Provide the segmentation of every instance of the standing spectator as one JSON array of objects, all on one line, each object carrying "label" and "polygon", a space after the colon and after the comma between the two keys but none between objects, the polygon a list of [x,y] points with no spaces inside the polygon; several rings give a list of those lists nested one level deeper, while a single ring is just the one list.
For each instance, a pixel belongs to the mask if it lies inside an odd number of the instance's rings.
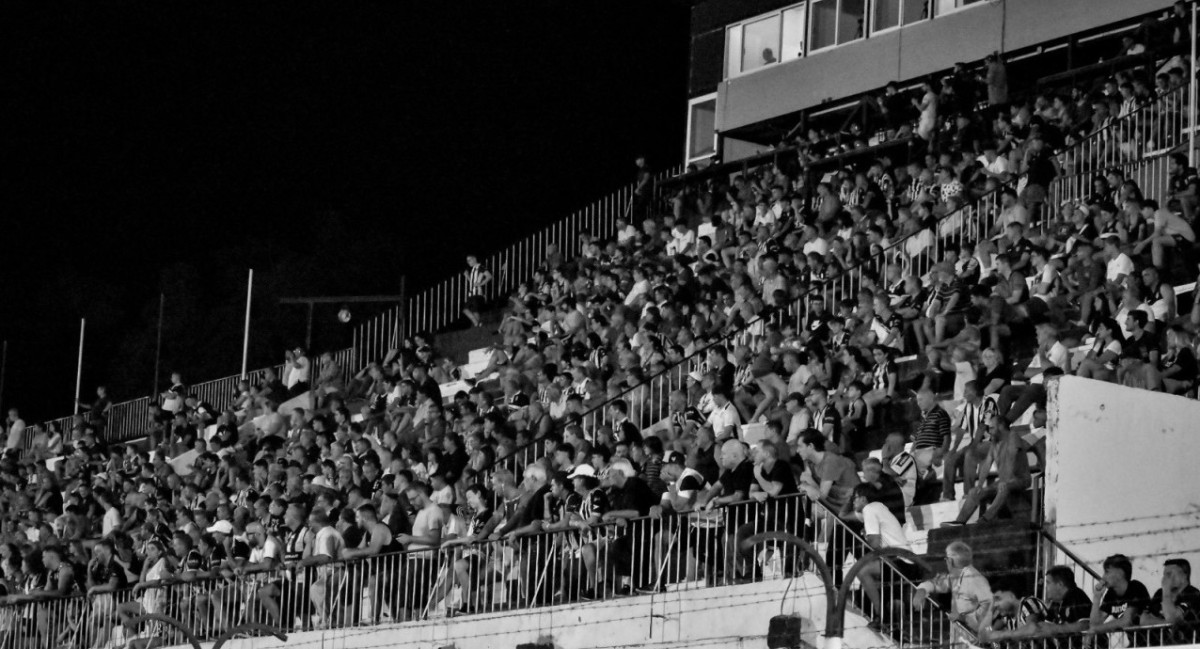
[{"label": "standing spectator", "polygon": [[929,388],[923,388],[917,392],[917,404],[922,414],[913,437],[912,455],[916,465],[918,479],[927,479],[934,465],[939,464],[949,450],[951,439],[951,419],[948,413],[937,403],[935,394]]},{"label": "standing spectator", "polygon": [[485,290],[487,285],[493,280],[492,273],[482,265],[477,255],[468,255],[466,259],[468,267],[466,273],[468,297],[463,308],[463,313],[469,320],[473,328],[481,326],[482,312],[486,304]]},{"label": "standing spectator", "polygon": [[936,133],[938,113],[938,97],[935,92],[931,81],[926,80],[921,83],[920,90],[922,95],[921,99],[913,98],[912,103],[920,113],[919,121],[916,134],[930,146]]},{"label": "standing spectator", "polygon": [[[910,550],[910,545],[900,521],[880,499],[880,491],[872,484],[865,482],[854,487],[852,503],[855,512],[862,520],[866,543],[872,550],[886,548],[898,548]],[[874,611],[871,617],[876,626],[883,625],[885,613],[890,610],[882,600],[880,581],[883,573],[881,562],[873,561],[864,567],[858,576],[864,590],[872,603]],[[913,579],[918,571],[916,565],[904,559],[898,559],[890,564],[902,572],[906,578]]]},{"label": "standing spectator", "polygon": [[972,631],[978,630],[986,619],[993,600],[993,595],[987,579],[973,565],[973,552],[968,544],[956,540],[947,546],[946,553],[947,572],[939,574],[932,579],[919,584],[913,596],[912,605],[918,610],[923,608],[929,595],[936,593],[951,593],[950,619],[964,623]]},{"label": "standing spectator", "polygon": [[13,451],[22,449],[25,435],[26,425],[24,421],[20,416],[17,408],[9,408],[7,420],[7,436],[5,442],[5,452]]},{"label": "standing spectator", "polygon": [[311,545],[306,544],[301,565],[308,567],[316,567],[310,587],[310,597],[320,625],[328,625],[331,588],[336,585],[341,576],[340,568],[328,564],[341,560],[345,545],[342,535],[331,525],[328,514],[322,509],[315,509],[309,516],[309,526],[314,539]]}]

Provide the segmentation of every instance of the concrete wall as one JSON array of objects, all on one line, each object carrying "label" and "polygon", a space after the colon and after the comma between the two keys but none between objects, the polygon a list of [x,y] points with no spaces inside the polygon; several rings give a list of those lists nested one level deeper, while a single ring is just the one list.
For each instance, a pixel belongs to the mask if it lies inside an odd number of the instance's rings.
[{"label": "concrete wall", "polygon": [[[766,646],[765,637],[770,618],[781,611],[803,617],[804,641],[818,649],[824,647],[825,596],[818,580],[810,573],[793,581],[781,580],[723,588],[703,589],[575,605],[545,608],[517,614],[501,613],[397,625],[293,634],[286,643],[287,648],[308,647],[319,649],[434,649],[452,645],[457,649],[490,649],[513,648],[522,643],[545,642],[561,649],[598,649],[622,647],[718,647],[760,649]],[[878,649],[895,645],[865,628],[863,618],[848,614],[845,646]],[[273,649],[286,646],[274,638],[250,638],[231,641],[225,645],[231,649]]]},{"label": "concrete wall", "polygon": [[893,80],[909,80],[952,67],[955,62],[978,60],[995,51],[1012,51],[1172,6],[1172,0],[1005,0],[978,5],[797,60],[724,81],[719,87],[717,128],[726,131],[817,105],[823,101],[878,89]]},{"label": "concrete wall", "polygon": [[1052,383],[1048,405],[1048,426],[1046,503],[1047,516],[1058,539],[1098,571],[1105,556],[1123,552],[1134,561],[1135,576],[1153,592],[1159,586],[1162,562],[1173,555],[1187,558],[1200,569],[1200,432],[1200,401],[1069,376]]}]

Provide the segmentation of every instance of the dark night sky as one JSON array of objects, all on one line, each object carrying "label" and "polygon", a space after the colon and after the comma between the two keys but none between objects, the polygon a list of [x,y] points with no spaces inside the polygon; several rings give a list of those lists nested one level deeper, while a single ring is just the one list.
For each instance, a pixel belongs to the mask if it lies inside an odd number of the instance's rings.
[{"label": "dark night sky", "polygon": [[488,252],[632,180],[632,157],[642,151],[661,166],[676,164],[682,152],[685,121],[688,11],[682,0],[472,2],[179,2],[9,3],[0,8],[0,68],[6,117],[0,123],[5,169],[0,176],[0,336],[10,342],[4,405],[20,405],[29,419],[64,415],[73,391],[79,317],[89,318],[83,393],[101,381],[113,386],[118,401],[148,392],[153,379],[155,309],[160,289],[167,294],[163,372],[179,366],[191,381],[214,378],[238,371],[246,268],[257,269],[251,366],[274,362],[303,332],[303,312],[274,302],[281,295],[393,293],[403,272],[417,288],[461,266],[461,256],[472,247]]}]

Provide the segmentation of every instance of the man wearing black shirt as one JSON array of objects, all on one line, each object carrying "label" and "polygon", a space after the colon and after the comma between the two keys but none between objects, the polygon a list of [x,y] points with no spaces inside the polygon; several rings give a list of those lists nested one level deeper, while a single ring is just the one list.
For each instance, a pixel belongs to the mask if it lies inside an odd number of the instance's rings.
[{"label": "man wearing black shirt", "polygon": [[735,369],[732,363],[729,362],[726,348],[722,345],[716,345],[709,349],[708,356],[708,371],[716,374],[718,381],[718,385],[713,389],[723,389],[732,390],[734,386],[734,379]]},{"label": "man wearing black shirt", "polygon": [[[608,494],[612,509],[604,514],[601,520],[606,523],[632,519],[648,515],[651,508],[657,504],[657,499],[645,481],[637,477],[637,473],[628,460],[621,458],[612,462],[605,480],[609,489]],[[649,548],[653,539],[651,526],[642,525],[633,530],[626,526],[612,542],[610,551],[619,581],[633,580],[628,584],[618,584],[625,593],[644,586],[654,579],[654,570],[645,561],[639,562],[642,569],[639,574],[632,574],[632,552],[634,547]]]},{"label": "man wearing black shirt", "polygon": [[741,525],[729,536],[726,554],[726,576],[731,579],[736,574],[739,559],[748,560],[753,557],[753,550],[743,553],[740,544],[758,531],[800,529],[799,499],[781,502],[776,499],[797,494],[798,488],[792,468],[788,463],[780,461],[777,446],[766,440],[754,449],[751,473],[753,480],[749,487],[749,495],[761,504],[751,509],[754,513],[750,521]]},{"label": "man wearing black shirt", "polygon": [[1164,563],[1161,588],[1152,597],[1141,619],[1141,624],[1155,624],[1164,623],[1192,628],[1200,621],[1200,590],[1190,584],[1190,562],[1181,558],[1171,558]]},{"label": "man wearing black shirt", "polygon": [[1150,603],[1150,596],[1147,589],[1141,582],[1131,579],[1132,569],[1131,561],[1125,555],[1114,555],[1107,558],[1103,564],[1104,571],[1102,580],[1096,584],[1095,597],[1090,615],[1090,625],[1086,633],[1090,635],[1103,635],[1138,625],[1141,614]]},{"label": "man wearing black shirt", "polygon": [[1079,633],[1087,628],[1092,604],[1086,593],[1076,585],[1073,571],[1067,566],[1055,566],[1047,571],[1045,577],[1045,591],[1047,607],[1046,615],[1037,629],[1042,633],[1055,634]]}]

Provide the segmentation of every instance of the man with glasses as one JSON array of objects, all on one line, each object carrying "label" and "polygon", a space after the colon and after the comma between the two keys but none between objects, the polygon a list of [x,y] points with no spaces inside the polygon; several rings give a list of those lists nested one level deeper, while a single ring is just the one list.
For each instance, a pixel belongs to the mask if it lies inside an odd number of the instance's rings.
[{"label": "man with glasses", "polygon": [[951,593],[950,619],[965,624],[971,631],[977,631],[988,615],[993,601],[993,595],[988,581],[973,565],[973,552],[969,545],[957,540],[946,547],[946,558],[947,572],[936,575],[933,579],[921,583],[915,591],[912,604],[915,609],[921,610],[929,596],[934,593]]}]

